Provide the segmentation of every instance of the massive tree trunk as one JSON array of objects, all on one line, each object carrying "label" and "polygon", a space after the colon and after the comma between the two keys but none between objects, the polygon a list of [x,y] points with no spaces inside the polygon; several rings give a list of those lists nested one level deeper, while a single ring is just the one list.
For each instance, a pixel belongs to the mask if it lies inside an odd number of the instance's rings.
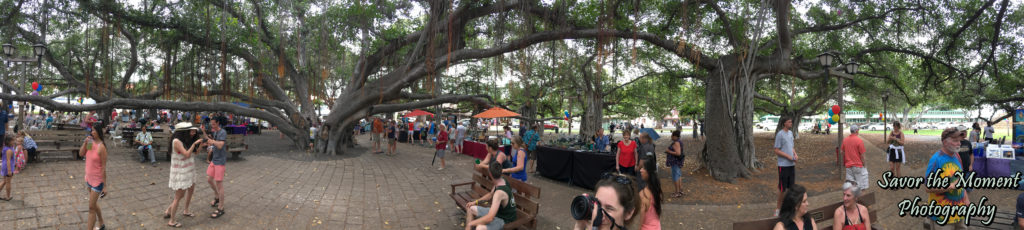
[{"label": "massive tree trunk", "polygon": [[584,113],[581,119],[580,128],[580,136],[586,138],[595,135],[597,131],[602,129],[601,125],[603,120],[603,108],[604,104],[603,100],[603,96],[601,92],[587,91],[585,97],[585,104]]},{"label": "massive tree trunk", "polygon": [[706,142],[701,159],[713,178],[720,181],[732,182],[735,177],[749,177],[750,172],[743,160],[749,158],[748,154],[753,154],[753,149],[742,149],[737,141],[738,137],[739,123],[733,122],[741,116],[734,116],[732,109],[734,104],[739,102],[733,100],[734,94],[740,94],[741,99],[743,91],[732,91],[735,77],[745,79],[738,75],[738,68],[733,64],[733,68],[717,69],[713,70],[707,79],[705,95],[706,99],[705,110],[706,124],[713,128],[705,129],[707,137],[710,141]]}]

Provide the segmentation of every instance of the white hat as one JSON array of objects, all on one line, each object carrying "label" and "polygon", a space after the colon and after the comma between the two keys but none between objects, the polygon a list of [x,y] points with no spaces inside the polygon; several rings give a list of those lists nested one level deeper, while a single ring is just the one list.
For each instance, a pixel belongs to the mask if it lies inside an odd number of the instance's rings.
[{"label": "white hat", "polygon": [[857,125],[851,125],[850,128],[850,132],[853,133],[858,132],[859,130],[859,126]]},{"label": "white hat", "polygon": [[194,127],[192,123],[188,122],[181,122],[177,124],[176,124],[174,128],[175,133],[176,131],[189,129],[198,130],[198,128]]},{"label": "white hat", "polygon": [[966,126],[960,125],[958,127],[957,125],[957,130],[961,132],[962,132],[968,129]]}]

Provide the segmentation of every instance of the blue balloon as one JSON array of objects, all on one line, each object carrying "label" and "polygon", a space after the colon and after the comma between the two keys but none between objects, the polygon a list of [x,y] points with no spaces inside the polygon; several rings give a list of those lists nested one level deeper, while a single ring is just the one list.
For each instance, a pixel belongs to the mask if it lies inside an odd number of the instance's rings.
[{"label": "blue balloon", "polygon": [[827,113],[829,118],[833,116],[834,114],[830,108]]}]

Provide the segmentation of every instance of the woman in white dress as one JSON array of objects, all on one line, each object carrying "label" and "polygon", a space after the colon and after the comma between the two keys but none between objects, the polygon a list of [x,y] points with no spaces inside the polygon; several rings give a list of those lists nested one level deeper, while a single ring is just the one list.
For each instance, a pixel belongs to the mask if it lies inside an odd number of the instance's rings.
[{"label": "woman in white dress", "polygon": [[[195,215],[189,211],[189,206],[194,185],[195,171],[194,173],[195,160],[192,156],[203,139],[194,138],[197,128],[190,123],[186,122],[182,122],[175,125],[172,144],[173,152],[171,155],[171,163],[169,180],[168,185],[174,192],[174,197],[172,202],[165,212],[164,218],[169,219],[168,226],[178,228],[182,226],[180,223],[174,221],[174,216],[180,201],[187,192],[189,195],[185,201],[185,206],[182,215],[191,217]],[[192,142],[190,146],[187,150],[183,145],[188,142]]]}]

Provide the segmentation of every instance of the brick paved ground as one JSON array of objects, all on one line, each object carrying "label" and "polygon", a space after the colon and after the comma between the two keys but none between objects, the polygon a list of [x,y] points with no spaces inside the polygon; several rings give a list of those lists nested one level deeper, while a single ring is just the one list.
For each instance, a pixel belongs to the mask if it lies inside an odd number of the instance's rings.
[{"label": "brick paved ground", "polygon": [[[291,150],[289,142],[279,139],[275,131],[263,135],[247,137],[251,152],[244,153],[242,160],[228,162],[225,180],[227,192],[226,215],[219,219],[209,219],[212,192],[205,180],[198,181],[192,209],[199,216],[180,219],[187,228],[206,229],[461,229],[463,215],[448,196],[451,183],[469,181],[473,159],[459,154],[448,154],[448,170],[440,171],[430,164],[432,153],[430,148],[399,143],[399,156],[391,157],[370,153],[366,148],[338,157],[320,156]],[[60,161],[34,164],[14,178],[14,201],[0,203],[0,225],[5,229],[83,229],[87,213],[87,192],[83,185],[83,161]],[[108,172],[108,196],[99,202],[110,229],[165,229],[162,213],[171,200],[172,191],[167,188],[168,164],[165,159],[156,167],[138,163],[135,152],[125,149],[114,149],[111,154]],[[711,205],[665,205],[662,218],[664,229],[729,229],[733,221],[753,219],[769,215],[774,207],[774,201],[757,204]],[[568,211],[569,202],[573,196],[586,191],[531,174],[529,182],[542,188],[539,229],[570,229],[572,224]],[[897,193],[886,192],[880,199],[885,217],[880,222],[890,228],[897,226],[918,226],[920,219],[892,217],[896,210],[891,206],[901,198],[919,193],[914,191],[902,191]],[[1012,196],[1018,192],[1001,190],[984,193],[1003,211],[1012,211]],[[839,193],[830,193],[810,198],[812,206],[840,200]],[[205,167],[198,167],[197,173],[205,176]],[[369,136],[363,135],[356,138],[364,143]],[[872,180],[878,174],[872,169]]]}]

